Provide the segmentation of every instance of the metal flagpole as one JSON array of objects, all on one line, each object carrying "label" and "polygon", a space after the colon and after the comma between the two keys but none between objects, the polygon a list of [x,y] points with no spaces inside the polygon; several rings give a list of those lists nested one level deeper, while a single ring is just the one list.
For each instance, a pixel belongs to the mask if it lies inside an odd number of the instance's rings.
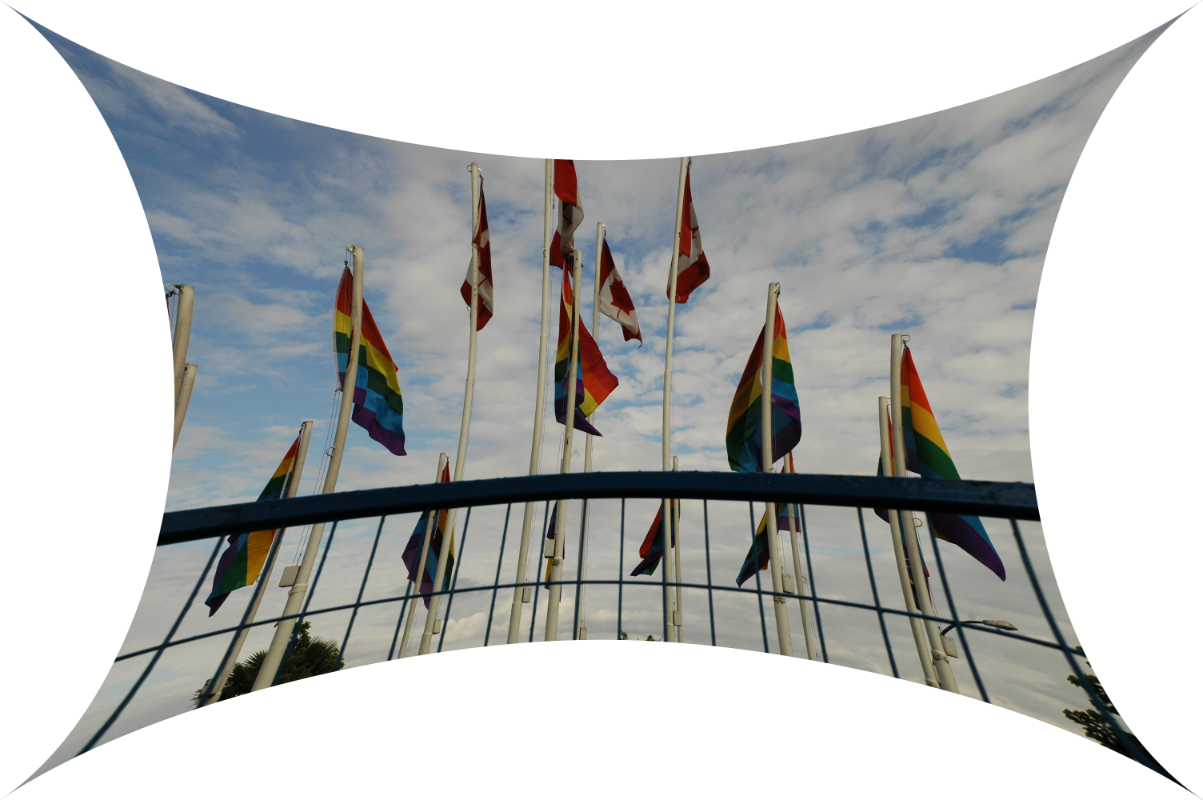
[{"label": "metal flagpole", "polygon": [[197,364],[184,364],[184,369],[180,383],[179,393],[176,400],[174,424],[173,451],[178,441],[187,412],[197,372]]},{"label": "metal flagpole", "polygon": [[[281,529],[276,532],[269,556],[261,571],[259,580],[255,588],[253,598],[241,624],[247,626],[255,620],[260,605],[273,572],[279,549],[286,529]],[[303,420],[300,434],[300,442],[284,497],[291,498],[296,496],[301,480],[313,424],[314,420]],[[249,627],[244,627],[239,632],[219,673],[221,677],[211,691],[203,705],[208,705],[217,701],[237,662],[242,647],[249,633]]]},{"label": "metal flagpole", "polygon": [[194,288],[190,285],[173,285],[179,296],[172,346],[173,352],[175,398],[178,405],[190,338],[194,306]]},{"label": "metal flagpole", "polygon": [[[903,427],[901,393],[901,369],[903,345],[903,335],[894,333],[891,338],[891,412],[893,420],[894,476],[903,478],[907,477],[905,463],[906,453]],[[902,510],[900,514],[902,531],[909,553],[913,556],[911,574],[915,586],[919,607],[924,615],[931,617],[935,614],[930,598],[912,513]],[[933,663],[941,688],[948,691],[959,693],[954,674],[943,648],[937,623],[929,619],[924,621]]]},{"label": "metal flagpole", "polygon": [[[429,547],[435,523],[441,511],[436,509],[431,509],[420,551],[420,557],[416,564],[413,576],[409,584],[417,589],[410,601],[401,644],[395,657],[400,658],[406,657],[412,626],[421,589],[421,576],[426,564],[429,552]],[[447,454],[441,452],[434,483],[440,483],[447,460]]]},{"label": "metal flagpole", "polygon": [[[673,528],[670,543],[676,541],[673,545],[674,563],[673,575],[677,584],[675,592],[675,607],[673,620],[675,629],[675,641],[683,644],[683,618],[681,576],[680,556],[681,542],[679,525],[681,501],[677,499],[673,504],[672,524]],[[678,457],[673,456],[673,472],[678,471],[679,462]]]},{"label": "metal flagpole", "polygon": [[[347,365],[343,383],[340,410],[333,444],[329,451],[330,457],[322,493],[327,495],[335,490],[342,461],[353,404],[357,376],[362,324],[364,257],[363,246],[348,245],[347,250],[352,256],[353,265],[351,334]],[[271,685],[280,666],[290,639],[299,619],[299,615],[308,587],[308,582],[324,531],[325,523],[314,523],[294,583],[290,589],[282,616],[294,618],[277,623],[275,633],[252,687],[252,691],[258,691]]]},{"label": "metal flagpole", "polygon": [[[566,380],[568,385],[566,398],[564,448],[560,472],[565,475],[570,472],[573,433],[576,408],[576,378],[579,355],[579,335],[580,306],[581,250],[573,250],[573,311],[571,323],[572,345]],[[550,578],[551,584],[548,588],[548,603],[546,617],[545,641],[557,641],[558,619],[562,588],[553,582],[562,580],[563,560],[566,536],[567,500],[562,499],[557,501],[555,538]]]},{"label": "metal flagpole", "polygon": [[[542,304],[537,377],[537,392],[529,474],[536,475],[539,471],[546,376],[547,367],[550,253],[554,159],[545,159],[545,213],[543,259]],[[531,587],[523,586],[527,579],[529,543],[534,514],[535,502],[528,502],[525,506],[522,526],[516,579],[509,623],[507,643],[512,644],[519,641],[523,604],[529,602],[531,597]]]},{"label": "metal flagpole", "polygon": [[[673,339],[679,259],[679,252],[685,187],[689,166],[689,157],[681,157],[672,251],[670,255],[669,296],[669,306],[666,335],[665,367],[663,389],[662,432],[662,469],[668,472],[671,468],[671,386]],[[662,546],[664,569],[662,573],[664,614],[667,621],[674,621],[672,602],[667,586],[671,562],[669,555],[670,538],[669,529],[670,521],[667,517],[670,507],[668,498],[663,498],[662,503]],[[668,638],[666,629],[665,637],[667,642]]]},{"label": "metal flagpole", "polygon": [[[476,237],[480,222],[479,214],[480,168],[474,161],[468,167],[471,177],[472,240],[471,255],[472,280],[471,291],[469,355],[460,433],[452,481],[457,482],[462,480],[464,470],[474,392],[479,296],[479,254],[476,244]],[[449,509],[432,590],[431,602],[427,615],[419,647],[419,655],[427,655],[430,650],[441,596],[434,593],[442,590],[457,509]]]},{"label": "metal flagpole", "polygon": [[[898,512],[891,508],[888,513],[894,552],[906,610],[910,614],[915,614],[917,610],[906,565],[906,552],[904,548]],[[908,618],[919,658],[927,685],[938,688],[940,684],[932,664],[924,634],[921,620],[912,616]],[[878,397],[879,429],[882,452],[883,475],[887,477],[895,477],[893,460],[887,455],[891,452],[889,433],[889,397]]]},{"label": "metal flagpole", "polygon": [[[762,454],[762,464],[764,473],[771,473],[773,460],[772,443],[772,352],[775,330],[777,296],[780,291],[779,283],[769,283],[763,349],[761,410]],[[778,550],[777,524],[775,503],[766,501],[766,545],[769,550],[771,578],[774,593],[781,593],[783,588],[781,556]],[[775,595],[773,605],[780,651],[782,655],[793,656],[787,611],[784,597]]]},{"label": "metal flagpole", "polygon": [[[596,343],[598,336],[601,255],[604,239],[605,223],[597,222],[597,229],[591,333]],[[582,500],[583,532],[580,560],[581,566],[579,579],[584,582],[587,568],[586,558],[590,519],[589,500]],[[576,633],[578,639],[586,639],[585,614],[584,610],[587,587],[582,584],[579,588],[577,606],[575,614],[579,622]],[[586,439],[583,471],[587,473],[591,471],[592,463],[593,434],[586,434]],[[592,424],[593,416],[592,412],[587,419]]]},{"label": "metal flagpole", "polygon": [[[796,579],[796,588],[802,620],[803,630],[808,660],[816,660],[816,655],[813,643],[810,621],[803,590],[805,583],[801,566],[801,561],[797,533],[798,528],[795,513],[795,504],[787,502],[787,511],[793,563]],[[787,456],[790,474],[794,472],[793,456],[791,451]]]}]

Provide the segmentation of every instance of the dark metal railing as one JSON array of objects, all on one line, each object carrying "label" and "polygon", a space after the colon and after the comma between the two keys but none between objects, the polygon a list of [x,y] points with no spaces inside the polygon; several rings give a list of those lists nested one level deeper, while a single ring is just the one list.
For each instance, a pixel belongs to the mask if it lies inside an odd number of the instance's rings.
[{"label": "dark metal railing", "polygon": [[[445,617],[448,622],[455,595],[492,592],[484,641],[488,647],[498,590],[533,586],[532,620],[527,640],[533,642],[540,587],[575,586],[573,639],[580,631],[580,594],[582,586],[618,586],[617,638],[622,636],[623,587],[634,582],[624,574],[627,498],[702,500],[706,582],[667,581],[661,568],[661,587],[705,590],[708,600],[710,643],[716,645],[714,598],[716,592],[756,594],[764,651],[770,652],[763,598],[802,598],[813,610],[821,660],[829,660],[820,607],[842,607],[873,612],[877,617],[892,674],[900,676],[886,624],[887,616],[919,618],[954,627],[981,698],[991,701],[965,632],[971,630],[1060,651],[1083,687],[1134,759],[1166,775],[1108,712],[1082,670],[1083,651],[1069,645],[1049,605],[1026,548],[1018,521],[1040,521],[1035,490],[1031,484],[972,481],[946,481],[858,476],[687,472],[606,472],[494,479],[357,491],[164,513],[158,544],[164,546],[215,538],[217,543],[178,617],[160,644],[119,655],[118,662],[153,653],[152,660],[81,753],[98,743],[147,679],[166,650],[187,643],[295,619],[293,642],[305,618],[351,610],[336,664],[340,664],[358,614],[364,608],[400,602],[401,609],[387,658],[395,658],[398,636],[408,603],[421,597],[413,586],[404,594],[369,600],[363,598],[387,516],[447,508],[467,508],[459,552],[448,589],[432,594],[447,597]],[[1048,640],[979,625],[959,619],[937,539],[926,524],[950,617],[930,616],[882,605],[864,526],[863,508],[890,508],[921,512],[946,512],[1009,520],[1011,531],[1042,613],[1054,639]],[[301,613],[261,620],[173,639],[206,580],[226,535],[259,530],[281,529],[320,522],[332,523]],[[621,499],[619,533],[619,573],[617,578],[581,578],[586,556],[580,547],[576,579],[551,582],[537,578],[522,583],[502,582],[501,571],[512,506],[534,501],[545,506],[559,499],[586,500]],[[748,502],[753,542],[757,525],[754,503],[768,501],[796,504],[810,594],[777,592],[762,586],[757,570],[754,590],[713,583],[711,572],[710,503],[714,501]],[[817,595],[805,509],[806,505],[856,508],[873,604]],[[310,606],[340,522],[380,517],[355,601],[311,610]],[[474,508],[503,505],[507,508],[493,583],[462,588],[458,584]],[[448,625],[444,624],[437,645],[441,652]],[[665,612],[663,623],[666,640],[670,624]]]}]

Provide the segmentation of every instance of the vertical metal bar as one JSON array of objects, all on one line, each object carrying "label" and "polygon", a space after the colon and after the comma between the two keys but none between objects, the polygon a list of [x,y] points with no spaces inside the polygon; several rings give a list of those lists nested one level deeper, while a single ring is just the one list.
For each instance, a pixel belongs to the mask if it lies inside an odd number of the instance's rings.
[{"label": "vertical metal bar", "polygon": [[355,604],[352,609],[352,613],[335,664],[333,671],[340,671],[343,657],[362,599],[373,564],[382,530],[386,517],[382,515],[378,527]]},{"label": "vertical metal bar", "polygon": [[[420,578],[421,574],[419,571],[416,582],[408,580],[405,582],[406,592],[402,599],[401,607],[388,655],[388,660],[392,660],[405,616],[408,604],[416,595],[412,593],[416,590],[420,591]],[[423,565],[418,563],[419,554],[415,554],[415,568],[422,569]],[[437,511],[425,511],[429,514],[437,514]],[[402,526],[401,535],[405,537],[405,530]]]},{"label": "vertical metal bar", "polygon": [[[671,563],[671,554],[669,533],[670,529],[669,519],[671,515],[670,506],[667,500],[662,500],[661,515],[661,525],[660,532],[662,544],[661,572],[662,592],[662,607],[663,623],[662,642],[669,642],[669,611],[671,602],[667,580],[667,576]],[[668,456],[665,454],[665,469],[667,470]]]},{"label": "vertical metal bar", "polygon": [[77,755],[82,754],[91,749],[108,730],[128,705],[157,663],[164,649],[176,632],[190,608],[217,556],[225,539],[224,535],[220,536],[206,564],[184,606],[168,633],[159,649],[155,653],[146,668],[115,710]]},{"label": "vertical metal bar", "polygon": [[461,545],[460,557],[457,559],[449,590],[447,606],[436,653],[441,652],[445,636],[451,618],[450,613],[458,580],[458,573],[463,563],[471,515],[473,507],[469,506],[466,514]]},{"label": "vertical metal bar", "polygon": [[313,582],[310,586],[298,617],[296,618],[293,630],[284,653],[269,686],[278,685],[301,631],[305,615],[314,596],[323,571],[325,562],[337,528],[337,520],[331,527]]},{"label": "vertical metal bar", "polygon": [[617,637],[620,641],[622,637],[622,594],[624,578],[624,565],[625,527],[625,498],[620,499],[620,543],[619,566],[618,589],[618,608]]},{"label": "vertical metal bar", "polygon": [[867,540],[862,508],[857,507],[857,512],[864,553],[875,606],[884,642],[887,652],[893,677],[898,678],[899,676],[886,626],[873,571]]},{"label": "vertical metal bar", "polygon": [[931,519],[931,515],[925,512],[928,530],[936,560],[940,578],[949,607],[949,611],[956,625],[957,632],[979,692],[985,702],[990,703],[989,697],[978,670],[965,634],[955,607],[951,591],[946,575]]},{"label": "vertical metal bar", "polygon": [[814,581],[813,568],[809,546],[808,530],[805,518],[804,505],[798,504],[797,509],[801,525],[811,591],[813,601],[816,625],[819,637],[821,650],[824,662],[829,662],[817,596],[817,588]]},{"label": "vertical metal bar", "polygon": [[[536,579],[533,596],[532,605],[532,613],[530,630],[528,642],[533,642],[533,636],[535,628],[539,592],[542,585],[542,579],[539,575],[540,569],[536,569]],[[545,541],[550,501],[546,501],[543,522],[540,529],[541,533],[539,540],[540,554],[546,545]]]},{"label": "vertical metal bar", "polygon": [[[496,572],[492,597],[484,642],[483,646],[487,647],[489,639],[500,577],[500,573],[509,521],[512,504],[507,504],[505,522],[503,528],[503,533],[499,550],[498,566]],[[520,609],[521,603],[514,608]]]},{"label": "vertical metal bar", "polygon": [[1015,519],[1010,519],[1012,530],[1031,585],[1054,637],[1080,683],[1099,712],[1113,730],[1130,757],[1147,767],[1174,780],[1171,776],[1145,753],[1142,748],[1135,745],[1127,733],[1120,727],[1087,678],[1074,656],[1074,652],[1069,648],[1048,604],[1034,570]]},{"label": "vertical metal bar", "polygon": [[770,652],[767,634],[767,627],[763,604],[763,597],[759,572],[758,558],[755,553],[754,544],[755,546],[756,524],[754,518],[754,507],[752,502],[749,502],[749,510],[752,538],[752,565],[756,582],[757,600],[762,628],[762,632],[765,654]]},{"label": "vertical metal bar", "polygon": [[716,646],[716,639],[713,604],[713,584],[711,572],[710,545],[708,523],[708,501],[703,498],[704,522],[705,546],[707,577],[707,588],[709,600],[709,612],[712,646]]},{"label": "vertical metal bar", "polygon": [[573,620],[573,631],[572,640],[578,640],[581,622],[580,613],[580,608],[582,571],[584,563],[584,554],[586,523],[588,516],[588,500],[584,499],[582,503],[580,533],[578,545],[578,566],[577,570]]}]

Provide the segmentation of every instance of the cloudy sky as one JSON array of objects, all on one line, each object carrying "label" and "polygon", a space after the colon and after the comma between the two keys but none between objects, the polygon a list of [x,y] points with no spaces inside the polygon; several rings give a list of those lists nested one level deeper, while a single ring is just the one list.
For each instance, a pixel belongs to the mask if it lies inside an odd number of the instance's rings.
[{"label": "cloudy sky", "polygon": [[[364,137],[281,118],[197,94],[112,62],[46,32],[95,99],[123,152],[146,210],[165,282],[197,287],[190,356],[200,373],[173,463],[167,510],[253,500],[306,418],[317,420],[303,494],[312,491],[336,396],[330,329],[334,295],[348,243],[365,247],[365,297],[399,368],[409,456],[394,457],[353,424],[338,487],[344,490],[429,482],[441,452],[456,451],[466,366],[468,313],[458,291],[468,264],[470,229],[469,161],[483,168],[492,246],[496,314],[481,335],[466,479],[527,473],[537,373],[543,216],[543,161],[449,151]],[[1088,135],[1118,83],[1152,40],[1153,34],[1076,68],[974,104],[870,130],[756,151],[693,156],[692,192],[712,276],[676,316],[673,449],[685,470],[727,470],[724,429],[734,388],[763,322],[767,283],[779,281],[804,428],[796,459],[798,472],[873,474],[878,454],[877,396],[888,394],[890,333],[909,333],[914,359],[955,462],[964,478],[1029,482],[1027,376],[1032,322],[1043,258],[1063,194]],[[599,220],[638,310],[645,344],[623,341],[619,327],[603,318],[597,340],[620,385],[596,414],[595,470],[658,470],[668,271],[678,167],[676,160],[576,163],[585,218],[576,238],[590,266]],[[970,639],[992,701],[1075,731],[1060,709],[1084,707],[1086,697],[1065,682],[1066,662],[1054,652],[978,634]],[[962,618],[1008,618],[1029,635],[1049,639],[1005,522],[985,522],[1009,572],[1005,584],[951,545],[941,550]],[[856,512],[813,507],[807,518],[817,590],[836,599],[873,602]],[[228,640],[220,637],[170,650],[109,737],[186,710],[192,692],[211,674]],[[123,653],[160,642],[213,546],[202,543],[160,549]],[[459,587],[492,583],[504,529],[501,579],[513,579],[522,509],[478,509],[469,528]],[[654,514],[654,502],[596,503],[591,516],[589,577],[618,578],[620,531],[625,528],[625,571]],[[824,640],[831,663],[888,673],[891,669],[875,614],[822,606]],[[350,602],[358,591],[377,524],[366,521],[339,528],[313,607]],[[731,584],[750,540],[748,510],[735,504],[709,505],[714,582]],[[760,649],[760,626],[753,596],[721,592],[713,600],[718,643]],[[346,652],[348,667],[384,659],[396,624],[396,603],[360,612]],[[415,519],[388,519],[364,599],[403,593],[400,551]],[[81,724],[48,765],[75,753],[147,663],[138,658],[117,664]],[[457,596],[444,647],[478,646],[486,633],[490,592]],[[866,513],[867,548],[883,603],[900,606],[887,525]],[[639,638],[660,631],[656,591],[632,586],[624,591],[622,627]],[[684,580],[704,582],[703,510],[683,510]],[[615,587],[588,592],[589,638],[616,634]],[[235,595],[211,621],[199,601],[180,630],[181,637],[236,624],[246,598]],[[687,641],[710,643],[708,596],[694,591],[684,598]],[[908,628],[887,620],[900,677],[921,680]],[[1046,589],[1055,587],[1038,524],[1024,528]],[[315,617],[314,633],[342,641],[349,613]],[[540,471],[556,472],[558,427],[548,416]],[[637,126],[659,123],[625,117],[619,100],[608,98],[603,124]],[[503,591],[493,616],[491,643],[503,639],[510,609]],[[296,560],[303,531],[288,532],[280,561]],[[963,693],[979,696],[963,658],[955,664]],[[267,645],[270,629],[253,632],[243,656]],[[282,608],[284,591],[271,588],[264,612]],[[934,574],[937,609],[947,614],[942,585]],[[580,469],[582,437],[575,438],[574,469]],[[801,620],[790,607],[799,652]]]}]

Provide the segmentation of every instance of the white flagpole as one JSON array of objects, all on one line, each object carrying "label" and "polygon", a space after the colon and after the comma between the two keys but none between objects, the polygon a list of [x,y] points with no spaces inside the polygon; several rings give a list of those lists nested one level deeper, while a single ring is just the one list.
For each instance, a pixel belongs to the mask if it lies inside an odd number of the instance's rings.
[{"label": "white flagpole", "polygon": [[[775,329],[777,295],[780,291],[779,283],[769,283],[763,346],[761,411],[762,449],[762,466],[765,474],[773,472],[772,431],[772,351]],[[769,551],[771,576],[773,592],[780,594],[783,590],[781,556],[778,550],[777,522],[775,503],[766,501],[766,545]],[[793,656],[788,617],[784,597],[775,595],[773,605],[780,651],[782,655]]]},{"label": "white flagpole", "polygon": [[[596,342],[598,337],[600,282],[601,253],[604,241],[604,223],[598,221],[597,228],[591,334]],[[587,546],[589,534],[590,518],[589,500],[582,500],[583,529],[580,580],[585,581],[587,567]],[[585,609],[586,586],[582,584],[579,589],[579,600],[576,615],[578,622],[577,639],[586,639]],[[592,463],[593,434],[586,434],[586,440],[583,471],[587,473],[591,471]],[[592,424],[593,418],[592,412],[587,419]]]},{"label": "white flagpole", "polygon": [[[891,508],[888,512],[891,534],[899,578],[906,609],[909,614],[915,614],[917,610],[906,566],[906,552],[904,548],[898,511]],[[911,615],[909,622],[926,684],[939,689],[939,681],[932,664],[924,634],[921,620]],[[888,477],[895,477],[893,460],[887,455],[891,452],[889,432],[889,397],[878,397],[879,429],[882,452],[883,476]]]},{"label": "white flagpole", "polygon": [[[460,433],[452,481],[457,482],[463,479],[474,391],[479,297],[479,254],[475,241],[480,221],[479,217],[480,167],[474,162],[469,165],[471,177],[471,198],[472,220],[470,331],[468,365]],[[457,508],[449,510],[433,586],[431,599],[419,647],[419,655],[429,654],[441,596],[433,593],[441,591],[447,566],[447,559],[453,534]]]},{"label": "white flagpole", "polygon": [[[342,391],[340,410],[322,494],[332,493],[335,489],[345,449],[346,438],[352,410],[357,377],[362,324],[364,253],[362,246],[350,245],[346,249],[352,254],[353,268],[351,332],[350,347]],[[312,528],[303,558],[281,616],[287,617],[299,614],[308,588],[308,582],[324,531],[325,523],[315,523]],[[277,624],[274,635],[251,691],[258,691],[271,685],[282,662],[286,648],[298,621],[295,617]]]},{"label": "white flagpole", "polygon": [[[406,587],[413,586],[418,590],[410,600],[401,643],[395,658],[402,658],[406,657],[410,637],[417,604],[420,600],[421,576],[424,570],[429,552],[429,548],[435,523],[441,511],[437,510],[432,510],[428,519],[420,552],[415,568],[413,576]],[[434,482],[439,484],[447,461],[447,454],[441,452]]]},{"label": "white flagpole", "polygon": [[[685,186],[689,167],[689,157],[682,157],[680,163],[679,181],[672,249],[670,254],[669,301],[666,336],[665,366],[663,388],[662,431],[662,469],[668,472],[671,468],[671,388],[673,341],[681,227],[682,223]],[[671,519],[662,519],[664,578],[665,583],[670,581],[671,561],[669,555]],[[665,587],[663,600],[665,617],[672,623],[674,619],[674,611],[671,596]],[[670,514],[669,500],[662,499],[662,514]]]},{"label": "white flagpole", "polygon": [[183,426],[190,401],[198,368],[196,364],[184,364],[184,370],[181,377],[179,393],[176,400],[174,426],[173,451],[177,443]]},{"label": "white flagpole", "polygon": [[[807,614],[806,600],[801,597],[805,594],[806,580],[802,573],[802,557],[798,549],[798,519],[794,515],[794,503],[786,503],[786,509],[789,515],[789,544],[793,546],[794,554],[794,585],[798,594],[798,608],[802,613],[802,634],[806,639],[806,658],[814,661],[814,640],[811,634],[811,615]],[[791,461],[793,456],[789,456]]]},{"label": "white flagpole", "polygon": [[[891,338],[891,411],[893,419],[894,459],[894,476],[906,478],[905,460],[906,456],[902,414],[901,389],[901,373],[903,338],[901,334],[893,334]],[[920,609],[924,615],[931,617],[935,615],[930,597],[912,514],[907,511],[901,511],[902,530],[908,550],[912,555],[911,575],[914,581]],[[944,650],[937,623],[929,619],[924,621],[934,667],[939,679],[940,688],[956,693],[960,693],[953,672]]]},{"label": "white flagpole", "polygon": [[[681,567],[680,563],[681,537],[679,526],[681,504],[679,498],[673,502],[672,523],[673,527],[670,542],[676,541],[673,545],[674,563],[673,573],[675,581],[680,584]],[[682,590],[679,584],[675,591],[675,611],[673,620],[675,629],[675,641],[683,644],[683,623]],[[678,471],[679,461],[678,457],[673,456],[673,472]]]},{"label": "white flagpole", "polygon": [[175,398],[173,452],[178,440],[188,408],[196,374],[197,365],[185,363],[189,347],[194,307],[194,287],[190,285],[174,285],[173,288],[178,295],[177,311],[172,343],[173,355]]},{"label": "white flagpole", "polygon": [[[579,341],[578,330],[580,315],[581,250],[573,250],[573,312],[571,321],[572,345],[566,380],[568,385],[565,419],[564,449],[560,472],[567,475],[570,471],[573,433],[576,409],[576,377],[579,354]],[[556,531],[550,577],[551,582],[561,581],[562,577],[566,532],[567,500],[562,499],[557,501]],[[548,604],[546,618],[545,641],[557,641],[558,619],[562,587],[554,584],[548,587]]]},{"label": "white flagpole", "polygon": [[172,343],[173,351],[174,377],[175,395],[177,408],[181,391],[181,383],[184,372],[190,340],[194,306],[194,287],[190,285],[174,285],[178,298],[177,311]]},{"label": "white flagpole", "polygon": [[[529,475],[538,475],[540,459],[545,387],[547,367],[550,253],[554,159],[545,159],[545,214],[543,260],[542,303],[536,402]],[[528,569],[527,565],[530,535],[533,521],[535,504],[529,501],[525,506],[522,527],[516,578],[514,583],[521,584],[526,582]],[[510,616],[507,643],[512,644],[519,642],[522,616],[522,605],[530,601],[531,587],[515,586]]]},{"label": "white flagpole", "polygon": [[[286,529],[278,529],[268,560],[261,569],[260,577],[255,587],[249,610],[243,623],[247,626],[254,622],[263,597],[272,575],[282,539]],[[300,441],[285,494],[286,499],[295,497],[300,485],[312,428],[314,420],[303,420],[300,434]],[[209,705],[217,701],[237,662],[242,647],[249,633],[249,627],[244,627],[239,633],[233,646],[219,673],[221,677],[203,705]]]}]

